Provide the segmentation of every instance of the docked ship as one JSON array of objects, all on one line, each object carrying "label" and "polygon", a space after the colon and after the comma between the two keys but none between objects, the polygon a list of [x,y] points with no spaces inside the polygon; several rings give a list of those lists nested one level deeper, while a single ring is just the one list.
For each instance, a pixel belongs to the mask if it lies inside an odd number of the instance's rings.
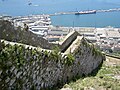
[{"label": "docked ship", "polygon": [[91,10],[87,11],[84,11],[76,12],[75,15],[79,15],[86,14],[96,14],[96,10]]}]

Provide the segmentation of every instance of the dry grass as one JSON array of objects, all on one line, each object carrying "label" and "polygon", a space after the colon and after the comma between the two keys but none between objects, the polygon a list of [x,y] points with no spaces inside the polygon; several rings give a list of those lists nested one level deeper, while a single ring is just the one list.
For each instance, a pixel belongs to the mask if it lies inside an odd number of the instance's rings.
[{"label": "dry grass", "polygon": [[103,64],[101,68],[95,76],[90,76],[83,78],[81,78],[75,81],[73,81],[69,83],[64,85],[63,88],[69,88],[73,90],[120,90],[120,59],[110,58],[112,57],[107,57],[106,56],[107,60],[103,62]]}]

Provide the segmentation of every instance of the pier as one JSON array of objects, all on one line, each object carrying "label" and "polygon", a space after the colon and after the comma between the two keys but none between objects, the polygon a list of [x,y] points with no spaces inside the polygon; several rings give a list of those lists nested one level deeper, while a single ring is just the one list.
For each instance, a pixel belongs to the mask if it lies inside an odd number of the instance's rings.
[{"label": "pier", "polygon": [[[80,11],[68,12],[60,12],[52,14],[48,14],[51,16],[63,15],[67,15],[74,14],[78,12],[88,12],[93,10],[83,10],[85,11]],[[98,13],[111,12],[113,12],[120,11],[120,8],[114,8],[112,9],[105,9],[95,10],[97,14]]]}]

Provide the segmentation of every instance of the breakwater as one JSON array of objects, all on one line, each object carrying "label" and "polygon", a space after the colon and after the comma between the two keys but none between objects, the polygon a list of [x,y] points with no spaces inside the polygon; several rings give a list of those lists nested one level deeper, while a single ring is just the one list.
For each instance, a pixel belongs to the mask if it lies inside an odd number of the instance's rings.
[{"label": "breakwater", "polygon": [[[48,14],[51,16],[64,15],[75,14],[79,12],[88,12],[92,10],[82,10],[84,11],[80,11],[68,12],[60,12],[52,14]],[[97,14],[98,13],[111,12],[120,11],[120,8],[115,8],[111,9],[105,9],[95,10]],[[81,13],[80,15],[82,15]]]}]

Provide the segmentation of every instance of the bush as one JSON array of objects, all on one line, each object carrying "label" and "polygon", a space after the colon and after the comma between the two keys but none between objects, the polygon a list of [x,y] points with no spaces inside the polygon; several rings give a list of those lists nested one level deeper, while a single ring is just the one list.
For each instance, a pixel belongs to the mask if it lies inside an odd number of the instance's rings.
[{"label": "bush", "polygon": [[67,54],[67,58],[66,56],[64,63],[69,66],[72,65],[75,59],[73,55],[71,54]]}]

